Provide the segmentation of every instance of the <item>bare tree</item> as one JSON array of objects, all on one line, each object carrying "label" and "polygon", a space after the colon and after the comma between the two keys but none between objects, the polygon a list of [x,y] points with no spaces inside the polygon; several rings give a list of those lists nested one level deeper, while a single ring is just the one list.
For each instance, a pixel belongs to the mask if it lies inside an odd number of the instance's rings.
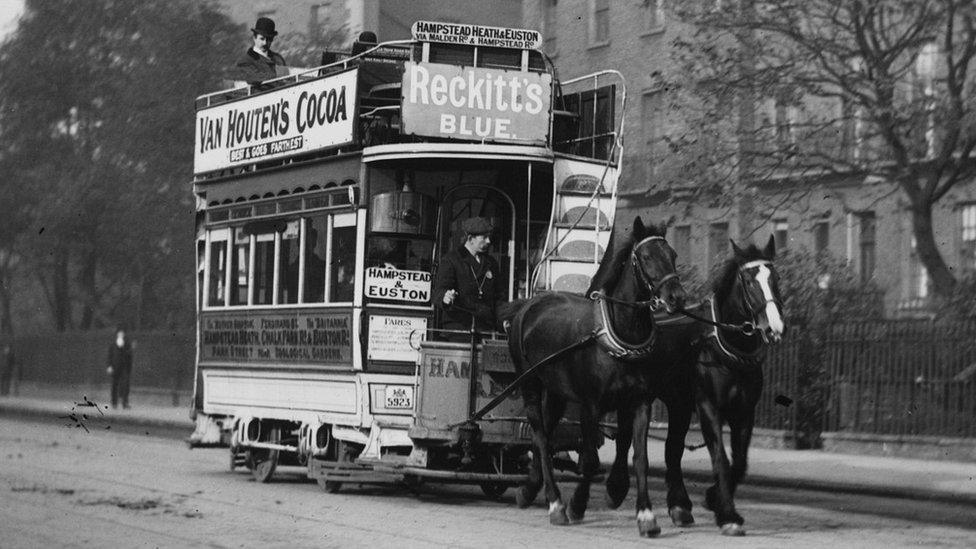
[{"label": "bare tree", "polygon": [[949,296],[957,281],[939,250],[933,231],[933,208],[955,186],[976,174],[972,155],[976,140],[971,64],[976,53],[976,6],[969,0],[742,0],[734,2],[675,3],[674,12],[694,30],[675,41],[676,76],[668,84],[677,92],[672,107],[689,120],[686,131],[674,135],[667,144],[684,159],[678,167],[684,179],[693,167],[702,192],[725,197],[740,195],[744,187],[769,179],[803,181],[836,175],[893,182],[909,202],[917,253],[931,278],[936,295]]}]

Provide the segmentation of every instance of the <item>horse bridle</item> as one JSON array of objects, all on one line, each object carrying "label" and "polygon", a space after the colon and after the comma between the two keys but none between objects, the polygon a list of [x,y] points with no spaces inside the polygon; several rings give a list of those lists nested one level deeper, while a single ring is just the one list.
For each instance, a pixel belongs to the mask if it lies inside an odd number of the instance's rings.
[{"label": "horse bridle", "polygon": [[743,332],[747,335],[758,332],[764,341],[768,341],[764,332],[757,329],[759,323],[758,321],[759,311],[765,309],[766,305],[772,303],[780,310],[782,310],[781,304],[775,295],[759,304],[757,307],[753,308],[748,294],[746,281],[743,273],[749,269],[762,266],[769,266],[772,271],[772,261],[760,259],[747,262],[739,267],[737,275],[739,282],[742,300],[746,309],[746,314],[750,317],[752,321],[743,325],[749,324],[751,329],[749,333]]},{"label": "horse bridle", "polygon": [[[743,276],[743,272],[749,269],[763,265],[767,265],[772,266],[772,262],[767,260],[752,260],[738,267],[737,274],[742,300],[747,309],[745,313],[752,319],[741,323],[732,323],[722,322],[717,320],[717,313],[712,313],[716,316],[716,320],[712,320],[695,314],[685,309],[678,311],[683,315],[696,321],[719,328],[732,330],[736,330],[746,336],[751,336],[757,334],[758,319],[757,321],[758,313],[751,308],[746,289],[746,282]],[[764,301],[759,308],[764,308],[766,304],[773,302],[777,307],[781,309],[779,301],[774,298]],[[761,337],[765,340],[765,334],[760,333]]]},{"label": "horse bridle", "polygon": [[669,280],[678,278],[680,276],[675,272],[669,273],[656,282],[649,277],[643,267],[643,264],[637,254],[637,250],[646,243],[659,240],[666,243],[666,238],[662,236],[649,236],[640,241],[632,248],[631,259],[633,269],[639,273],[639,277],[652,293],[652,300],[657,306],[652,306],[652,310],[658,308],[662,305],[662,300],[659,295],[660,290]]},{"label": "horse bridle", "polygon": [[658,294],[661,287],[668,281],[679,276],[676,272],[669,273],[656,282],[656,283],[647,276],[643,268],[640,259],[637,255],[637,250],[644,244],[650,241],[659,240],[666,242],[666,238],[662,236],[651,236],[645,238],[634,245],[631,255],[631,262],[634,270],[638,272],[640,280],[646,285],[651,292],[652,299],[644,301],[638,301],[634,302],[622,300],[612,297],[599,290],[594,291],[589,294],[590,299],[601,299],[606,301],[637,308],[649,307],[653,311],[657,310],[665,304]]}]

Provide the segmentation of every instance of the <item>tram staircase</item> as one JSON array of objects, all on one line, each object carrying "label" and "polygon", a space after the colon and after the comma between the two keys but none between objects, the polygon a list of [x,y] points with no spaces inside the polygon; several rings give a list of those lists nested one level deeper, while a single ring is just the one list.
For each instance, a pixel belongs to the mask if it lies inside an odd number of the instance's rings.
[{"label": "tram staircase", "polygon": [[584,295],[609,246],[616,205],[618,176],[623,158],[622,143],[626,97],[626,84],[618,71],[601,71],[596,73],[565,81],[559,89],[561,110],[554,111],[554,115],[575,128],[552,145],[556,151],[553,167],[554,187],[553,210],[541,256],[533,274],[531,286],[532,293],[543,291],[562,291]]},{"label": "tram staircase", "polygon": [[563,291],[580,294],[584,294],[601,261],[609,242],[615,205],[614,195],[610,186],[596,177],[582,174],[574,174],[559,183],[555,191],[553,221],[550,225],[542,260],[537,269],[533,286],[534,292],[545,291]]}]

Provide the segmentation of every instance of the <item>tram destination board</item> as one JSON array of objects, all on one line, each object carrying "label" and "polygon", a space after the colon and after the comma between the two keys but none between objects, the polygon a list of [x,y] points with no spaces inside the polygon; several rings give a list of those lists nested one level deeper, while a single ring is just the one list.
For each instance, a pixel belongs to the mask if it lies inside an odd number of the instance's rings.
[{"label": "tram destination board", "polygon": [[351,314],[347,312],[320,312],[302,311],[286,312],[243,311],[205,314],[200,317],[200,362],[321,365],[352,365],[352,323]]}]

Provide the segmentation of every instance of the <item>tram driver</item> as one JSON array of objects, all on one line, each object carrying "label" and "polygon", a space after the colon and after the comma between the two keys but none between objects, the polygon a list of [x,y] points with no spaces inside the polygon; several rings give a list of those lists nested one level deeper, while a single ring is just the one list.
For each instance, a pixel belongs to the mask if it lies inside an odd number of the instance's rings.
[{"label": "tram driver", "polygon": [[499,268],[494,258],[487,254],[491,241],[492,224],[488,218],[474,217],[461,222],[464,239],[460,247],[445,254],[440,263],[436,277],[433,300],[442,312],[441,329],[467,331],[473,328],[482,333],[494,330],[496,319],[496,304],[498,297]]}]

